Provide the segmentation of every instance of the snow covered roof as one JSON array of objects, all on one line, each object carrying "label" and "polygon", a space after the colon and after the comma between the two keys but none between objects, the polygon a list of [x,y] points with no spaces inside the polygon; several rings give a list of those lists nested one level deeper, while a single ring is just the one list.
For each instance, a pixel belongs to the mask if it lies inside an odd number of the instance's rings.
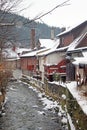
[{"label": "snow covered roof", "polygon": [[65,51],[68,47],[67,45],[66,47],[56,48],[58,49],[54,48],[50,49],[51,50],[46,51],[43,53],[40,54],[42,55],[46,55],[56,52],[54,53],[58,52],[62,52]]},{"label": "snow covered roof", "polygon": [[[45,54],[51,53],[53,51],[59,46],[59,39],[56,39],[56,40],[51,40],[51,39],[48,39],[48,40],[47,39],[42,39],[43,42],[43,46],[44,44],[48,44],[47,46],[45,46],[45,48],[39,50],[33,51],[25,54],[22,54],[21,57],[30,57],[30,56],[36,56],[37,55],[41,56],[41,55],[45,55]],[[45,42],[46,40],[47,42]],[[51,41],[51,42],[48,41]],[[51,43],[51,44],[50,43]],[[50,45],[49,44],[50,44]]]},{"label": "snow covered roof", "polygon": [[56,52],[60,52],[65,50],[69,47],[67,45],[66,47],[62,47],[57,49],[55,48],[50,49],[46,51],[39,53],[38,52],[38,56],[41,56],[48,55],[55,52],[56,54]]},{"label": "snow covered roof", "polygon": [[17,58],[9,58],[5,60],[7,61],[16,61],[20,59],[19,57]]},{"label": "snow covered roof", "polygon": [[22,54],[21,57],[29,57],[36,56],[37,52],[38,51],[34,51],[24,54]]},{"label": "snow covered roof", "polygon": [[[71,51],[75,52],[87,50],[87,46],[85,47],[76,48],[72,50]],[[70,52],[69,50],[68,52]]]},{"label": "snow covered roof", "polygon": [[74,58],[75,61],[71,62],[75,65],[84,64],[87,64],[87,57],[78,57]]},{"label": "snow covered roof", "polygon": [[60,43],[59,44],[59,39],[56,39],[54,42],[54,46],[51,48],[43,52],[38,53],[38,56],[48,55],[49,54],[55,52],[57,47],[58,47]]},{"label": "snow covered roof", "polygon": [[87,57],[87,51],[83,51],[82,53],[84,57]]},{"label": "snow covered roof", "polygon": [[59,40],[57,39],[58,40],[54,39],[56,40],[46,39],[39,39],[39,41],[41,45],[41,47],[49,48],[53,48],[54,46],[58,46],[59,44]]},{"label": "snow covered roof", "polygon": [[55,51],[55,49],[50,49],[43,52],[39,53],[36,54],[39,56],[43,56],[51,53]]},{"label": "snow covered roof", "polygon": [[57,48],[56,51],[56,52],[59,51],[64,51],[68,49],[68,46],[64,46],[66,47]]},{"label": "snow covered roof", "polygon": [[18,55],[18,53],[21,54],[24,52],[28,52],[32,50],[31,49],[25,48],[16,48],[16,50],[15,50],[17,53]]},{"label": "snow covered roof", "polygon": [[3,56],[7,59],[11,60],[12,59],[19,59],[19,58],[18,54],[14,51],[13,52],[12,48],[6,48],[8,49],[4,49],[3,52]]},{"label": "snow covered roof", "polygon": [[45,49],[35,50],[34,50],[28,53],[23,54],[19,57],[28,57],[37,56],[37,53],[43,52],[49,49],[43,48]]},{"label": "snow covered roof", "polygon": [[61,36],[68,33],[72,31],[78,27],[85,23],[87,23],[87,20],[77,25],[75,25],[69,28],[65,31],[57,35],[57,37]]}]

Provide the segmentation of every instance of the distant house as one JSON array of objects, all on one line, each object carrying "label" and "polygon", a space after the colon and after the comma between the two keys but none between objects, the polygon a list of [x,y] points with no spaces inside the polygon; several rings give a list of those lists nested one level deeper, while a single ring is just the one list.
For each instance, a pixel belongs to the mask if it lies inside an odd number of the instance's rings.
[{"label": "distant house", "polygon": [[37,43],[37,48],[40,49],[44,48],[49,49],[53,48],[55,46],[59,46],[57,45],[58,41],[57,39],[39,39]]},{"label": "distant house", "polygon": [[22,48],[16,47],[15,50],[16,53],[20,56],[23,54],[27,53],[31,51],[31,49],[27,48]]},{"label": "distant house", "polygon": [[32,73],[35,75],[35,74],[40,73],[41,74],[43,70],[43,59],[40,60],[39,55],[40,53],[44,53],[49,50],[51,50],[49,49],[54,47],[57,48],[58,44],[58,40],[44,39],[40,39],[39,44],[40,44],[40,48],[36,49],[37,50],[32,50],[32,52],[25,54],[21,55],[21,68],[24,72],[24,70],[28,70],[29,74]]},{"label": "distant house", "polygon": [[37,60],[37,55],[36,57],[37,51],[32,51],[32,52],[24,54],[20,56],[21,60],[21,68],[23,72],[24,73],[25,73],[31,76],[32,74],[32,77],[35,72],[36,74]]},{"label": "distant house", "polygon": [[20,58],[16,52],[11,48],[6,48],[8,49],[4,49],[3,52],[3,56],[5,60],[5,68],[9,70],[14,70],[12,69],[20,68]]}]

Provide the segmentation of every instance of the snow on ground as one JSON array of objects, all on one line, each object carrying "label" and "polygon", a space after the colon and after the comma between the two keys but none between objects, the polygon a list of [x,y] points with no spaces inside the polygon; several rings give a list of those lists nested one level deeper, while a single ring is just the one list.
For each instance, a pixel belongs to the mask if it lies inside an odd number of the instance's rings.
[{"label": "snow on ground", "polygon": [[87,97],[82,94],[82,91],[77,88],[77,86],[76,82],[69,82],[71,83],[67,83],[66,85],[70,92],[77,101],[84,113],[87,115]]},{"label": "snow on ground", "polygon": [[[46,106],[44,108],[45,110],[50,109],[57,107],[58,103],[56,101],[52,101],[48,99],[45,97],[41,98],[42,101],[44,106]],[[39,97],[39,94],[38,95]]]},{"label": "snow on ground", "polygon": [[61,85],[62,87],[66,87],[66,84],[60,81],[54,81],[50,83],[52,84]]},{"label": "snow on ground", "polygon": [[50,109],[57,107],[58,103],[56,101],[52,101],[49,99],[47,99],[46,95],[45,97],[45,93],[41,93],[35,88],[31,86],[29,86],[29,88],[38,93],[38,97],[40,97],[41,101],[42,101],[44,106],[46,106],[44,108],[45,110]]},{"label": "snow on ground", "polygon": [[79,90],[77,86],[77,82],[75,81],[69,83],[65,83],[53,82],[54,83],[60,85],[63,87],[67,87],[70,92],[77,101],[84,113],[87,115],[87,97],[82,94],[82,91],[84,90]]},{"label": "snow on ground", "polygon": [[71,128],[71,130],[76,130],[74,124],[73,126],[72,120],[69,114],[67,114],[69,123]]}]

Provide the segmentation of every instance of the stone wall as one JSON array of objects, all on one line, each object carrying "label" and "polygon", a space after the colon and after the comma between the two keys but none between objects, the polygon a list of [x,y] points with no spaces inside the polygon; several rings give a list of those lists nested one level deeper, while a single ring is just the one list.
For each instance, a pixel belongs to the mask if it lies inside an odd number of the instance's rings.
[{"label": "stone wall", "polygon": [[67,111],[72,119],[74,125],[76,129],[77,130],[87,130],[87,115],[85,115],[81,108],[74,97],[72,95],[69,91],[68,89],[67,92],[67,103],[66,101],[67,105]]}]

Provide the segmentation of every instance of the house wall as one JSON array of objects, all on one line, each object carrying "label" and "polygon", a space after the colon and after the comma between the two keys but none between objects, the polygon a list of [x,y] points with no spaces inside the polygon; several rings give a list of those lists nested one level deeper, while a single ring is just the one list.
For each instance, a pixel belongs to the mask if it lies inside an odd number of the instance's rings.
[{"label": "house wall", "polygon": [[84,23],[75,28],[68,32],[59,36],[60,42],[60,47],[68,46],[72,41],[73,43],[73,40],[77,38],[82,32],[83,30],[87,28],[87,22],[84,22]]},{"label": "house wall", "polygon": [[39,57],[39,70],[42,72],[44,72],[44,63],[46,66],[53,65],[57,65],[63,58],[62,54],[63,55],[61,52],[57,52],[59,53],[53,53],[46,56]]},{"label": "house wall", "polygon": [[27,68],[29,71],[33,71],[36,72],[37,70],[37,58],[35,57],[29,57],[31,58],[27,58]]},{"label": "house wall", "polygon": [[34,72],[36,71],[37,64],[37,60],[36,57],[29,57],[25,58],[21,58],[21,69],[24,70],[28,70]]},{"label": "house wall", "polygon": [[82,41],[77,47],[78,48],[83,47],[87,47],[87,34],[86,36]]},{"label": "house wall", "polygon": [[56,65],[52,65],[50,66],[44,66],[45,74],[46,75],[52,74],[56,72],[58,72],[58,66]]},{"label": "house wall", "polygon": [[56,64],[57,65],[63,58],[64,57],[62,52],[55,52],[46,56],[45,64],[48,65],[55,65]]},{"label": "house wall", "polygon": [[58,71],[58,68],[59,67],[60,67],[60,65],[64,65],[62,64],[66,62],[61,63],[59,66],[58,66],[58,64],[64,59],[65,55],[65,53],[63,52],[55,52],[50,54],[49,54],[45,56],[39,57],[39,71],[40,71],[42,75],[42,79],[44,82],[44,74],[48,79],[49,77],[49,75],[53,74],[55,72],[59,72],[61,71],[61,73],[65,73],[65,68],[63,71],[63,68],[61,68],[59,69],[60,71]]},{"label": "house wall", "polygon": [[73,40],[73,36],[70,32],[67,36],[67,34],[61,37],[60,38],[60,47],[68,46]]},{"label": "house wall", "polygon": [[72,31],[73,37],[75,39],[82,33],[85,28],[87,28],[87,23],[83,23],[83,24],[77,27]]},{"label": "house wall", "polygon": [[27,70],[27,58],[21,58],[21,69],[23,70]]}]

